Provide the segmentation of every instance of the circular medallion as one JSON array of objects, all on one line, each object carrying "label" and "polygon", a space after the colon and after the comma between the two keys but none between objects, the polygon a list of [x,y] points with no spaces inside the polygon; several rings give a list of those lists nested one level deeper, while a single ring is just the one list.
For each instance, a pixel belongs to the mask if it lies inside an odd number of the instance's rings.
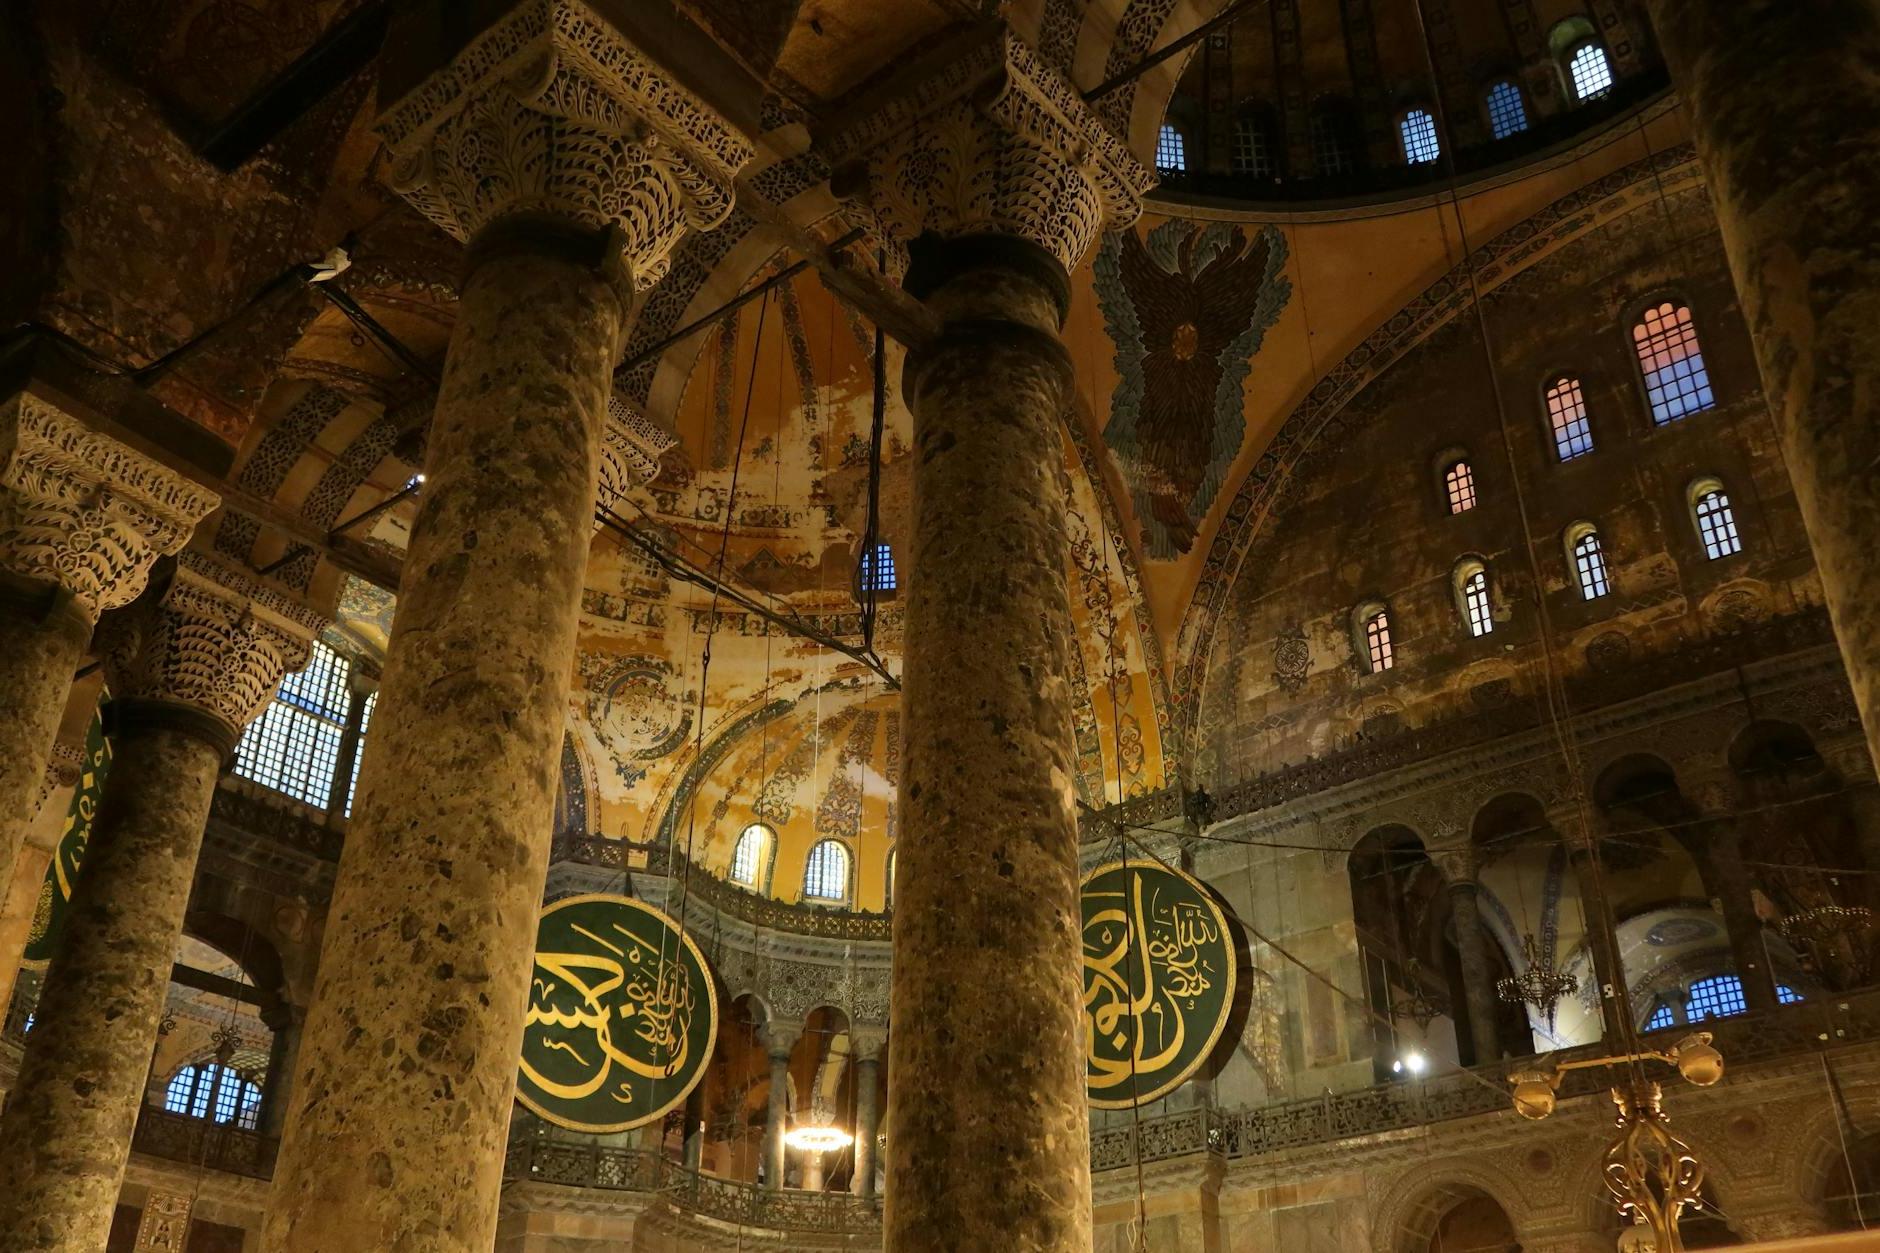
[{"label": "circular medallion", "polygon": [[1154,863],[1120,862],[1097,867],[1083,879],[1081,900],[1088,1101],[1096,1109],[1125,1109],[1160,1098],[1190,1078],[1207,1060],[1231,1016],[1237,971],[1236,949],[1223,912],[1207,889],[1193,878]]},{"label": "circular medallion", "polygon": [[635,755],[665,750],[681,718],[681,709],[671,690],[669,669],[661,663],[633,657],[614,664],[592,681],[587,697],[589,715],[598,735],[613,749]]},{"label": "circular medallion", "polygon": [[533,1112],[561,1127],[598,1134],[622,1131],[654,1121],[679,1104],[702,1078],[715,1044],[717,1009],[713,979],[700,949],[665,914],[629,897],[596,894],[567,897],[548,906],[539,922],[530,998],[519,1065],[518,1100]]}]

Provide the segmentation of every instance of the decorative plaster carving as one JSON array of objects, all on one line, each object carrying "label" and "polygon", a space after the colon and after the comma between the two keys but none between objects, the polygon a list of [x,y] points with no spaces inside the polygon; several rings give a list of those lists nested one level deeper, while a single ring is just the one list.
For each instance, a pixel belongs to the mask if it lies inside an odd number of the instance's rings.
[{"label": "decorative plaster carving", "polygon": [[11,398],[0,412],[0,565],[23,577],[55,583],[66,589],[94,620],[101,611],[129,604],[142,591],[155,558],[180,551],[197,524],[220,504],[219,497],[88,426],[37,396],[23,392]]},{"label": "decorative plaster carving", "polygon": [[284,674],[299,670],[310,657],[311,642],[328,623],[323,617],[219,559],[192,550],[181,555],[173,581],[161,600],[109,623],[110,629],[101,643],[115,697],[165,700],[193,706],[238,730],[261,713]]},{"label": "decorative plaster carving", "polygon": [[522,212],[546,213],[598,229],[621,228],[623,256],[638,288],[651,287],[668,269],[672,251],[689,229],[709,230],[733,210],[733,178],[754,154],[751,144],[699,99],[672,81],[613,25],[578,0],[524,0],[464,48],[457,58],[389,108],[376,125],[394,158],[392,186],[426,217],[458,239],[468,239],[493,220]]},{"label": "decorative plaster carving", "polygon": [[832,166],[865,159],[872,205],[888,235],[903,243],[929,230],[945,236],[989,233],[1018,236],[1044,248],[1072,270],[1102,230],[1126,227],[1140,215],[1142,195],[1154,185],[1154,177],[1099,120],[1066,77],[1045,64],[1018,37],[1004,31],[915,84],[868,117],[832,137],[823,150]]},{"label": "decorative plaster carving", "polygon": [[599,508],[612,512],[632,485],[652,482],[660,472],[660,457],[677,443],[677,438],[644,416],[616,392],[609,398],[601,448],[597,502]]}]

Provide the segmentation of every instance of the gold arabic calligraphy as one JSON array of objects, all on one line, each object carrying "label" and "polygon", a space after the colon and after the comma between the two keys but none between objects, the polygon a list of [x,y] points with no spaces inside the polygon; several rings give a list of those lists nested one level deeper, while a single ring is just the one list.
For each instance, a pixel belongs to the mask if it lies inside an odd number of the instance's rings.
[{"label": "gold arabic calligraphy", "polygon": [[1199,890],[1173,875],[1112,867],[1091,874],[1084,891],[1084,967],[1088,1088],[1094,1104],[1132,1104],[1180,1082],[1205,1059],[1232,999],[1232,954],[1218,910]]}]

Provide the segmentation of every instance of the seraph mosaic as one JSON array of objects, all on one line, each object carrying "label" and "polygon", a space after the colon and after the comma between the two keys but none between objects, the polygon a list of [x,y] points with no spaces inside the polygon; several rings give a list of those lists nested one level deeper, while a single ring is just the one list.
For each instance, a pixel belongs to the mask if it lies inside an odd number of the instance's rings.
[{"label": "seraph mosaic", "polygon": [[1146,554],[1151,559],[1174,559],[1189,551],[1246,434],[1241,390],[1264,338],[1291,298],[1291,283],[1283,276],[1288,253],[1285,237],[1272,225],[1251,233],[1234,224],[1167,221],[1141,237],[1132,229],[1106,235],[1094,263],[1095,291],[1114,345],[1118,380],[1103,438],[1119,466],[1141,524]]}]

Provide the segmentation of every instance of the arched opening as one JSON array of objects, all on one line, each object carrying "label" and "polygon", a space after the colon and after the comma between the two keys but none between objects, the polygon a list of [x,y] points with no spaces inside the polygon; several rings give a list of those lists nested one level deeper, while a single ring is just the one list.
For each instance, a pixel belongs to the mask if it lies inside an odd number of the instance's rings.
[{"label": "arched opening", "polygon": [[1450,927],[1449,902],[1441,873],[1430,859],[1420,836],[1405,826],[1393,825],[1373,829],[1352,850],[1347,865],[1356,935],[1372,1025],[1374,1075],[1379,1082],[1414,1077],[1434,1068],[1462,1063],[1467,1030],[1461,980],[1461,965]]},{"label": "arched opening", "polygon": [[1393,1245],[1397,1253],[1522,1253],[1512,1221],[1501,1204],[1482,1189],[1464,1184],[1451,1184],[1434,1189],[1413,1207],[1403,1222]]}]

